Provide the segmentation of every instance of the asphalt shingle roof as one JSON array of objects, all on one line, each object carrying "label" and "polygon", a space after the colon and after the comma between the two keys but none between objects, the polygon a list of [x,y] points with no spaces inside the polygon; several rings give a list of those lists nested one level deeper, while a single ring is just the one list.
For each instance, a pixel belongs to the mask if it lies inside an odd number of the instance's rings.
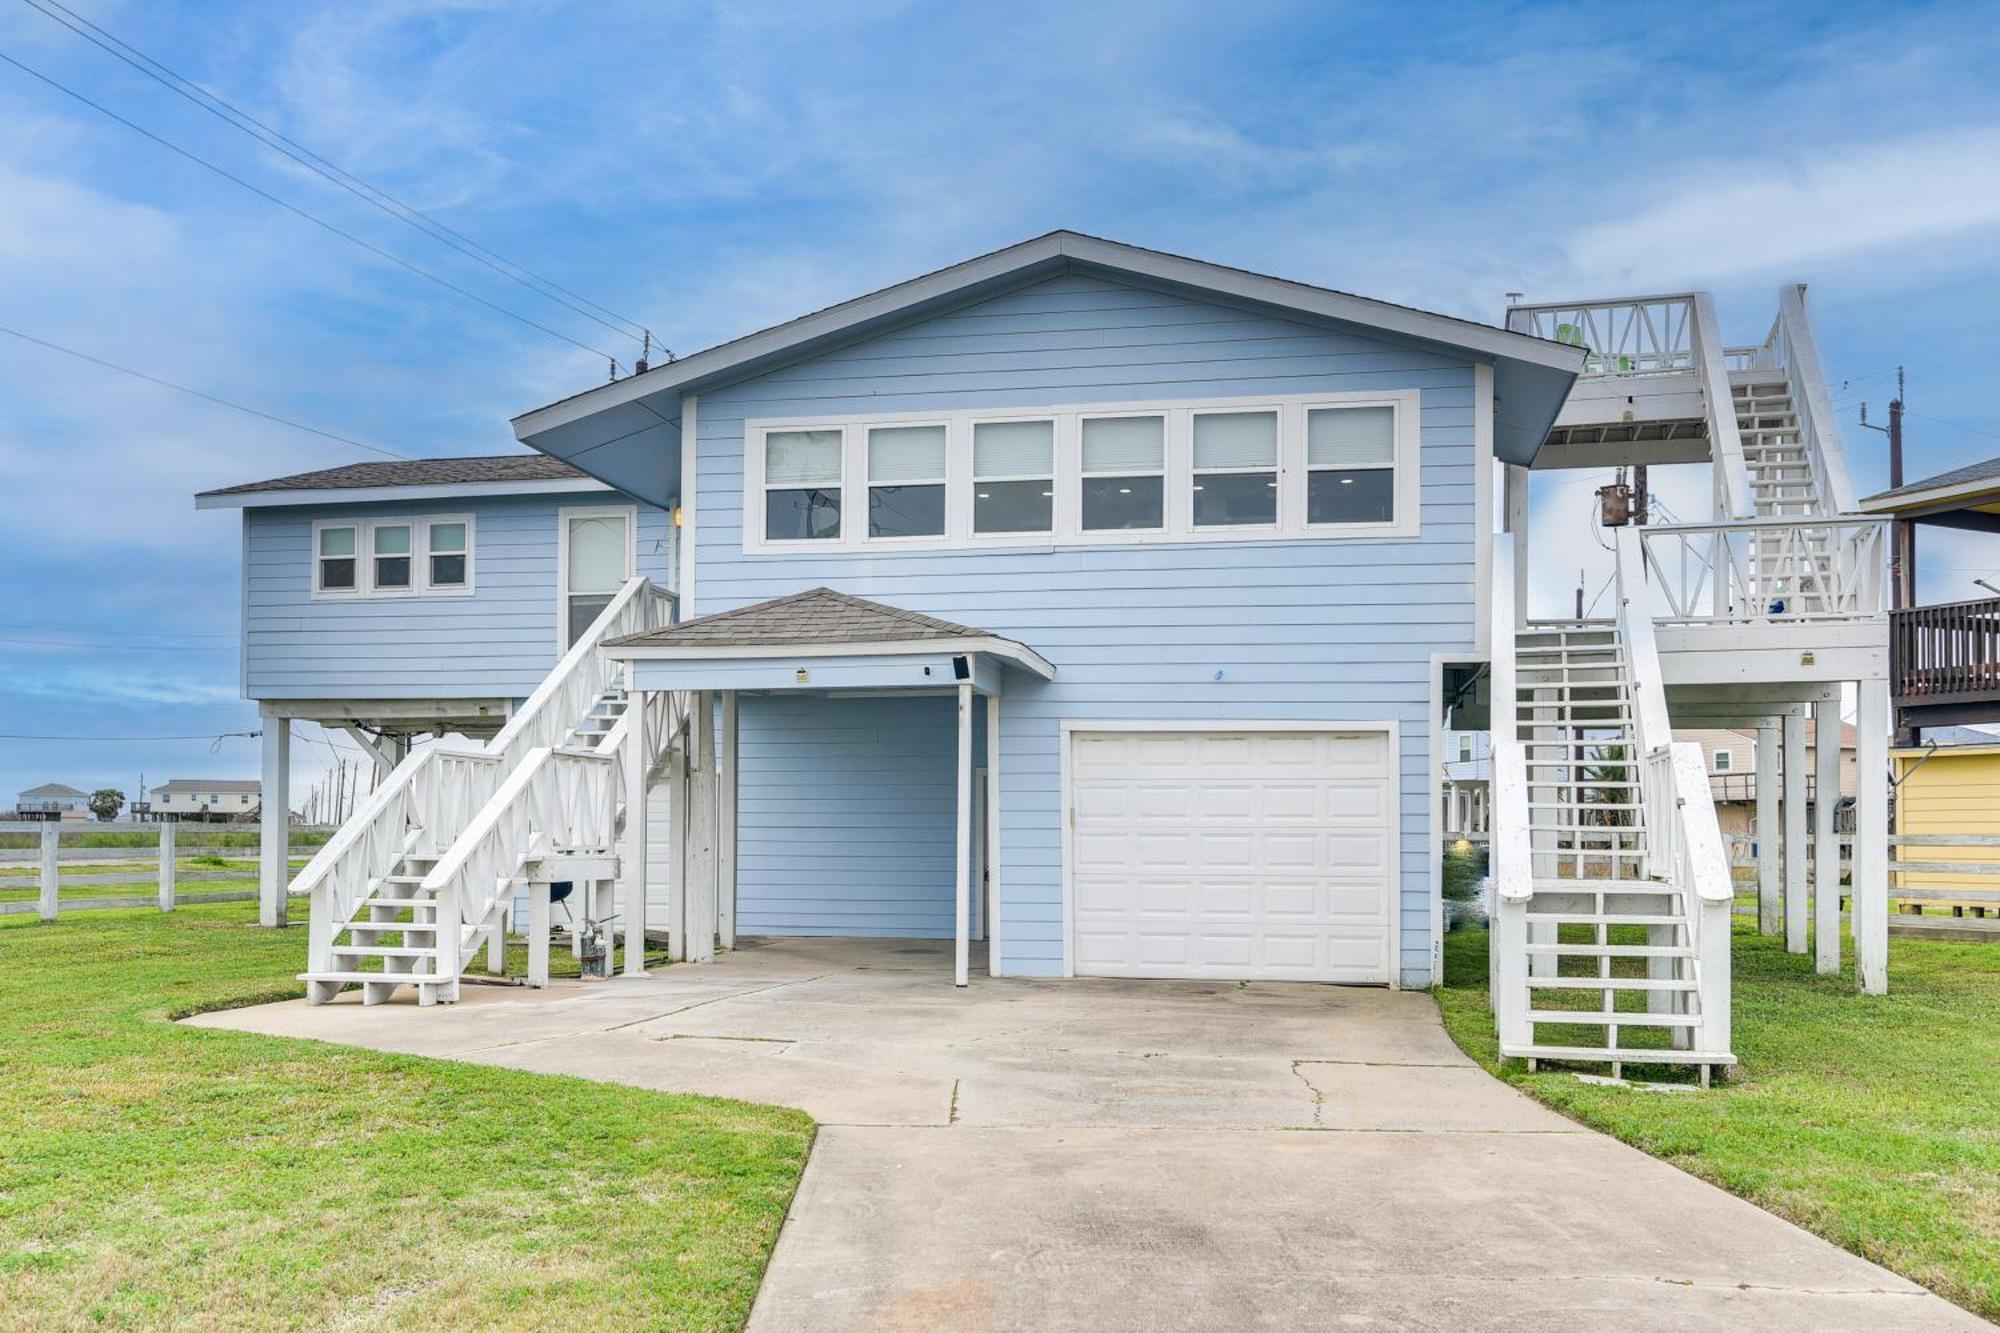
[{"label": "asphalt shingle roof", "polygon": [[820,587],[734,610],[704,616],[660,629],[610,640],[607,647],[763,647],[917,641],[994,637],[983,631]]},{"label": "asphalt shingle roof", "polygon": [[151,788],[154,793],[224,793],[233,794],[244,793],[253,794],[260,791],[261,785],[260,780],[248,779],[183,779],[177,778]]},{"label": "asphalt shingle roof", "polygon": [[2000,480],[2000,458],[1993,458],[1866,497],[1866,503],[1924,492],[1944,487],[1989,480]]},{"label": "asphalt shingle roof", "polygon": [[59,783],[51,783],[42,785],[20,792],[19,796],[23,798],[44,797],[83,797],[85,793],[68,785]]},{"label": "asphalt shingle roof", "polygon": [[360,463],[253,482],[202,492],[203,497],[263,492],[575,479],[586,475],[570,464],[549,455],[530,453],[514,455],[434,458],[401,461]]}]

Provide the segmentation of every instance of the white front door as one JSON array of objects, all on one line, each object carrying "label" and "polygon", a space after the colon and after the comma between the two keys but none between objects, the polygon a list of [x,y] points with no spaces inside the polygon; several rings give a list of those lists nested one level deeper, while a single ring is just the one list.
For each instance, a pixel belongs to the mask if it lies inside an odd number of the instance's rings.
[{"label": "white front door", "polygon": [[559,514],[562,584],[559,606],[561,645],[565,650],[579,639],[634,573],[634,511],[623,506],[564,509]]},{"label": "white front door", "polygon": [[1073,964],[1077,975],[1387,983],[1390,979],[1390,922],[1396,883],[1395,766],[1389,733],[1381,731],[1113,731],[1071,733],[1069,762]]}]

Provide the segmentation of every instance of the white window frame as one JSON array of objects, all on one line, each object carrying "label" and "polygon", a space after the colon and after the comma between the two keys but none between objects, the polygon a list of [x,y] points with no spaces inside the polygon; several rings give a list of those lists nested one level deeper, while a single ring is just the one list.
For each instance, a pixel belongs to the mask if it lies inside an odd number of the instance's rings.
[{"label": "white window frame", "polygon": [[[1409,390],[1188,400],[1063,404],[985,411],[892,413],[751,419],[744,423],[743,549],[746,554],[791,555],[834,552],[1252,542],[1412,540],[1421,537],[1421,392]],[[1306,524],[1306,410],[1310,407],[1390,406],[1395,410],[1394,518],[1388,523]],[[1275,524],[1195,527],[1192,522],[1192,419],[1197,412],[1277,411],[1279,500]],[[1151,415],[1166,417],[1164,528],[1087,530],[1081,528],[1081,422],[1083,418]],[[942,424],[947,426],[946,532],[943,537],[868,538],[865,503],[857,515],[852,495],[857,477],[866,495],[866,430],[872,426]],[[1054,419],[1055,423],[1054,530],[1046,533],[972,533],[972,427],[975,422]],[[842,431],[841,532],[834,538],[771,541],[764,536],[766,434],[803,428]]]},{"label": "white window frame", "polygon": [[1420,493],[1413,476],[1407,475],[1404,466],[1403,415],[1398,411],[1394,428],[1395,441],[1390,466],[1392,470],[1392,519],[1389,524],[1308,523],[1306,517],[1311,475],[1316,472],[1380,471],[1380,464],[1310,464],[1305,442],[1306,425],[1314,409],[1338,409],[1369,405],[1350,402],[1308,400],[1299,405],[1299,463],[1302,479],[1296,488],[1299,522],[1310,531],[1343,531],[1359,527],[1371,528],[1396,527],[1406,512],[1412,512],[1420,502]]},{"label": "white window frame", "polygon": [[[368,535],[365,520],[316,520],[311,525],[309,558],[312,595],[315,600],[353,600],[365,596],[367,587],[367,562],[370,558],[365,545]],[[322,584],[323,562],[321,536],[324,530],[351,529],[355,535],[353,560],[355,568],[353,587],[329,589]]]},{"label": "white window frame", "polygon": [[[626,521],[625,573],[620,586],[635,576],[636,564],[638,516],[636,505],[561,506],[557,512],[557,537],[558,559],[556,586],[556,618],[555,635],[558,658],[569,650],[567,635],[570,593],[568,587],[569,542],[568,538],[569,524],[573,518],[603,517],[622,515]],[[809,546],[833,544],[823,541],[794,544]],[[843,506],[843,525],[845,521],[845,510]]]},{"label": "white window frame", "polygon": [[[1195,533],[1238,532],[1269,534],[1283,530],[1286,525],[1286,412],[1277,404],[1253,404],[1240,407],[1207,407],[1191,410],[1188,415],[1189,467],[1185,485],[1179,488],[1185,492],[1189,528]],[[1269,466],[1259,465],[1223,468],[1196,469],[1193,462],[1193,422],[1201,416],[1261,415],[1274,417],[1273,461]],[[1196,525],[1193,518],[1195,480],[1200,476],[1262,475],[1267,473],[1274,477],[1277,493],[1273,498],[1271,522]]]},{"label": "white window frame", "polygon": [[[1077,426],[1073,416],[1066,422],[1062,414],[1046,409],[1026,411],[965,414],[960,431],[966,480],[962,503],[947,489],[948,534],[952,529],[953,512],[962,508],[962,528],[965,541],[971,544],[1028,545],[1050,545],[1064,528],[1063,477],[1075,472]],[[974,530],[975,489],[981,481],[998,483],[1042,481],[1040,474],[1010,474],[979,478],[976,473],[974,438],[976,426],[1047,421],[1051,426],[1051,468],[1047,478],[1050,488],[1050,527],[1038,530],[981,533]],[[1069,448],[1065,449],[1065,427],[1069,435]]]},{"label": "white window frame", "polygon": [[[1141,537],[1158,534],[1171,529],[1174,500],[1171,480],[1171,420],[1166,410],[1116,412],[1090,411],[1077,413],[1075,429],[1077,441],[1075,477],[1075,521],[1078,535],[1094,541],[1107,533]],[[1162,480],[1161,523],[1153,528],[1090,529],[1083,526],[1082,503],[1083,482],[1089,479],[1119,477],[1142,477],[1157,476]],[[1162,453],[1160,469],[1090,471],[1082,465],[1082,428],[1089,421],[1126,420],[1137,418],[1158,418],[1162,424]],[[1059,472],[1061,460],[1059,449],[1058,456]]]},{"label": "white window frame", "polygon": [[[756,458],[745,458],[746,479],[754,474],[754,484],[745,487],[746,515],[754,511],[755,531],[762,537],[767,516],[767,494],[770,489],[799,490],[816,488],[789,483],[774,486],[766,481],[767,455],[766,435],[773,432],[798,431],[837,431],[841,434],[840,475],[832,485],[840,494],[840,528],[836,537],[795,539],[772,543],[777,549],[800,550],[827,549],[866,538],[866,435],[869,426],[937,424],[937,417],[905,416],[893,420],[886,418],[851,418],[835,422],[803,420],[787,425],[773,424],[756,433]],[[857,535],[853,519],[854,481],[858,477],[862,486],[864,510]],[[876,538],[877,543],[925,540]],[[950,489],[947,484],[947,531],[949,535]],[[951,448],[949,431],[946,445],[948,467]],[[817,488],[828,488],[823,482]]]},{"label": "white window frame", "polygon": [[1714,752],[1713,759],[1713,771],[1717,773],[1733,772],[1733,753],[1725,749],[1719,749]]},{"label": "white window frame", "polygon": [[[472,513],[417,515],[389,515],[366,518],[330,518],[316,520],[311,524],[310,545],[312,599],[334,601],[368,600],[377,601],[401,600],[416,597],[461,597],[474,595],[476,524]],[[441,523],[464,523],[466,534],[466,584],[434,586],[429,581],[429,527]],[[405,526],[411,529],[411,581],[408,587],[378,588],[374,581],[374,533],[377,528]],[[325,589],[321,580],[320,534],[324,529],[353,529],[356,534],[356,577],[353,589]]]},{"label": "white window frame", "polygon": [[[474,527],[473,516],[469,514],[429,515],[421,521],[420,530],[419,558],[422,562],[421,577],[424,594],[430,596],[472,596],[475,590]],[[434,584],[431,580],[431,552],[430,531],[435,525],[463,524],[465,531],[465,578],[462,584]]]},{"label": "white window frame", "polygon": [[[945,541],[951,536],[953,516],[952,456],[953,452],[951,422],[946,417],[921,417],[891,421],[875,420],[842,427],[841,533],[835,538],[806,539],[792,544],[808,548],[822,548],[846,543],[848,537],[850,476],[858,477],[862,512],[859,517],[859,540],[873,546],[904,546]],[[945,467],[935,481],[881,483],[886,486],[941,485],[945,492],[945,532],[935,535],[877,536],[868,531],[874,485],[869,473],[869,435],[874,428],[914,428],[938,425],[946,430]]]}]

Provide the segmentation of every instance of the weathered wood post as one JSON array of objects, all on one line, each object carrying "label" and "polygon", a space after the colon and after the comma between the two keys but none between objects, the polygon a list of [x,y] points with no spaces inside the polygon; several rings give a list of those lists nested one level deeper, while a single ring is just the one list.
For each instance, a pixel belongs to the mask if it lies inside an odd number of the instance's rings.
[{"label": "weathered wood post", "polygon": [[59,850],[60,828],[58,821],[50,821],[41,829],[39,895],[39,915],[42,920],[52,921],[57,918],[59,910]]},{"label": "weathered wood post", "polygon": [[176,907],[177,873],[176,823],[162,822],[157,825],[159,832],[159,872],[158,905],[161,912],[172,912]]}]

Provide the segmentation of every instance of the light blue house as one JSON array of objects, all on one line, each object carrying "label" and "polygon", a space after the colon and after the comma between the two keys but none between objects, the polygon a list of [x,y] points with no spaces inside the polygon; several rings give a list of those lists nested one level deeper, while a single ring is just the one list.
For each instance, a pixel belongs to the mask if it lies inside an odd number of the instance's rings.
[{"label": "light blue house", "polygon": [[[1495,1003],[1506,1055],[1728,1065],[1731,879],[1699,755],[1674,742],[1672,726],[1768,724],[1802,813],[1804,717],[1836,717],[1843,687],[1858,691],[1861,732],[1887,734],[1882,521],[1857,515],[1800,287],[1759,344],[1725,346],[1705,293],[1515,306],[1500,328],[1058,231],[579,393],[514,421],[532,456],[365,465],[204,494],[201,504],[244,509],[244,690],[268,716],[343,725],[382,756],[387,779],[289,887],[311,901],[310,994],[452,1001],[467,963],[525,928],[536,979],[556,882],[580,886],[580,916],[623,931],[628,972],[663,935],[675,958],[705,961],[750,935],[952,939],[956,978],[1104,976],[1431,985],[1440,968],[1439,859],[1463,765],[1476,765],[1493,846]],[[1608,619],[1528,620],[1528,469],[1710,462],[1717,505],[1713,522],[1615,530],[1618,594]],[[1864,987],[1886,986],[1886,803],[1864,791],[1855,862],[1855,937]],[[1798,812],[1761,891],[1790,948],[1806,949],[1808,838]],[[265,811],[285,808],[286,727],[265,726]],[[265,918],[283,914],[284,827],[266,821]],[[1838,890],[1812,896],[1820,966],[1838,967]],[[1814,827],[1812,878],[1833,886],[1835,833]],[[1612,928],[1646,930],[1637,954]]]}]

